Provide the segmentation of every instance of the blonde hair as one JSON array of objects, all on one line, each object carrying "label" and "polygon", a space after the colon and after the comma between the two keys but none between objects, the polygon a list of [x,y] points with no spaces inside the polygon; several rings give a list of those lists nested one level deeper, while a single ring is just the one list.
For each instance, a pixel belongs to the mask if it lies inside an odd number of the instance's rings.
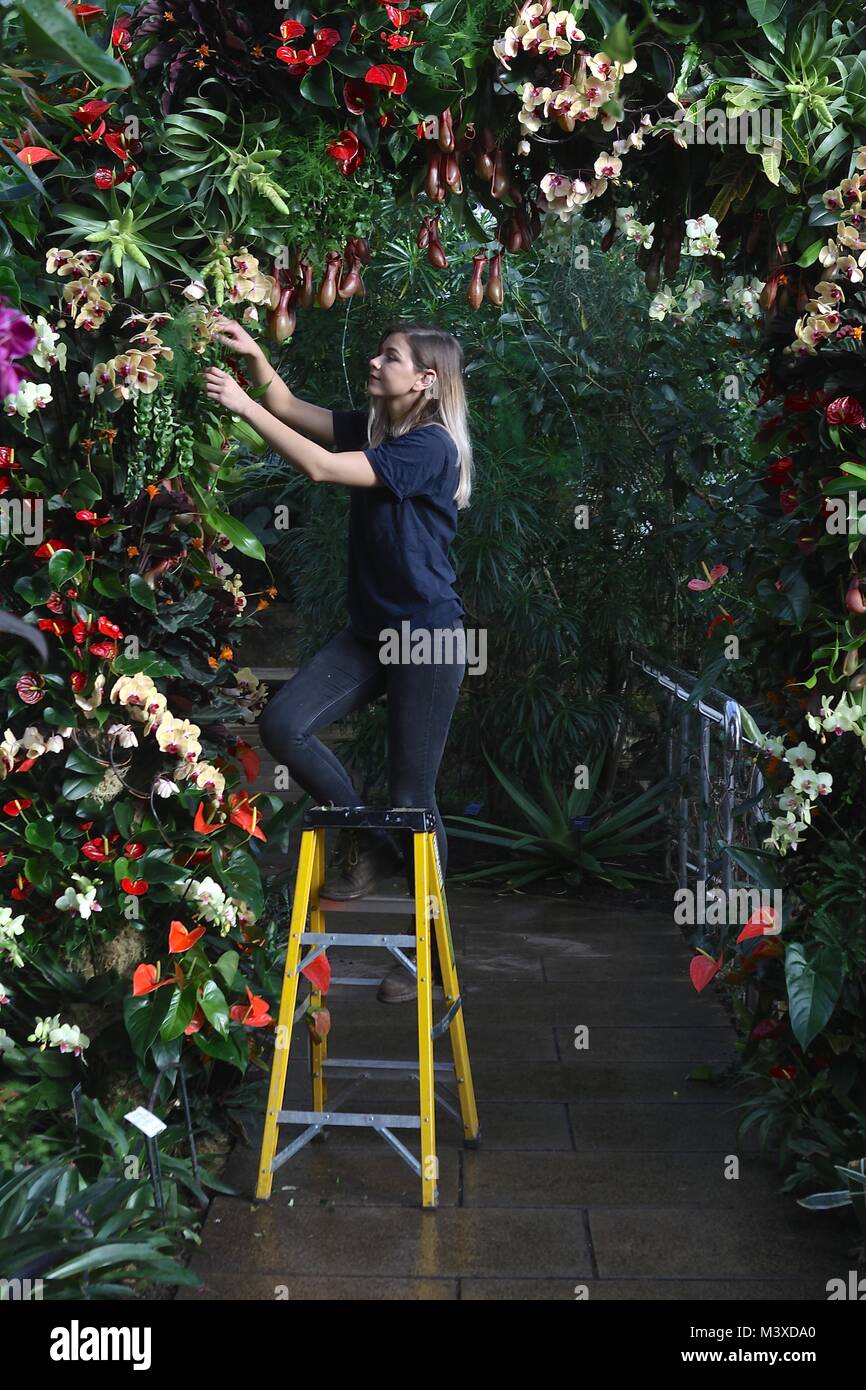
[{"label": "blonde hair", "polygon": [[454,496],[458,509],[468,507],[474,476],[474,466],[464,382],[464,356],[461,344],[453,335],[432,325],[413,321],[395,323],[384,329],[379,340],[379,353],[388,337],[399,333],[406,337],[414,366],[420,372],[431,369],[436,371],[435,395],[419,391],[418,401],[396,425],[390,421],[385,401],[380,398],[371,398],[368,422],[368,440],[370,445],[377,445],[387,437],[398,437],[417,427],[438,424],[450,434],[457,448],[459,471],[459,479]]}]

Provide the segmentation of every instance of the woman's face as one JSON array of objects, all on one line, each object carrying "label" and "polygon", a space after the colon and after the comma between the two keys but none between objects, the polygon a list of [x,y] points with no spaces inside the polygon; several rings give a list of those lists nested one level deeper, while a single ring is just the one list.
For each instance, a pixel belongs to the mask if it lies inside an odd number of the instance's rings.
[{"label": "woman's face", "polygon": [[368,390],[371,395],[393,398],[408,397],[424,389],[428,381],[434,379],[435,373],[429,376],[415,367],[410,354],[408,342],[404,334],[393,334],[386,339],[378,355],[370,359],[370,374],[368,380]]}]

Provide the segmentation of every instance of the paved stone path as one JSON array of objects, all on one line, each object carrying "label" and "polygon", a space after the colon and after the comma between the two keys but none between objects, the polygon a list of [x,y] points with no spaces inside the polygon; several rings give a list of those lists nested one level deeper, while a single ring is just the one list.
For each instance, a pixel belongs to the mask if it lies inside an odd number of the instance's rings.
[{"label": "paved stone path", "polygon": [[[775,1191],[780,1180],[749,1134],[738,1149],[735,1133],[741,1092],[687,1076],[698,1063],[724,1068],[734,1055],[734,1034],[718,997],[696,995],[686,975],[690,954],[671,918],[657,913],[584,908],[573,900],[511,896],[449,885],[448,896],[482,1136],[478,1151],[463,1149],[461,1127],[444,1109],[436,1110],[441,1204],[434,1212],[420,1208],[420,1182],[388,1144],[367,1130],[331,1129],[324,1141],[309,1144],[277,1171],[270,1203],[252,1201],[259,1151],[236,1147],[224,1177],[245,1195],[214,1199],[193,1264],[203,1286],[179,1291],[179,1299],[354,1299],[825,1300],[827,1279],[847,1275],[852,1228],[842,1212],[809,1213]],[[330,1056],[416,1056],[415,1004],[380,1005],[373,989],[332,986]],[[406,1079],[360,1086],[342,1108],[417,1112],[417,1084]],[[387,951],[330,951],[334,973],[381,976],[392,960]],[[310,1105],[306,1031],[293,1036],[287,1105]],[[340,915],[340,930],[372,930],[373,916]],[[740,1154],[739,1179],[725,1178],[728,1156]],[[575,1049],[575,1028],[588,1026],[588,1049]],[[436,1060],[451,1060],[448,1038],[436,1042]],[[279,1147],[300,1130],[284,1126]],[[434,1018],[441,1014],[441,993],[434,995]],[[407,1130],[405,1140],[417,1153],[417,1139]]]}]

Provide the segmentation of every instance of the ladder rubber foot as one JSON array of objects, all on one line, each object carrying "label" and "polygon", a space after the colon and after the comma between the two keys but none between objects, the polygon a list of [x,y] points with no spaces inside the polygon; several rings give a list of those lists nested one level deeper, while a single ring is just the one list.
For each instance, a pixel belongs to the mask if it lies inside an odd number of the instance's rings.
[{"label": "ladder rubber foot", "polygon": [[463,1147],[472,1150],[479,1149],[481,1146],[482,1135],[480,1127],[478,1133],[474,1138],[465,1138],[463,1142]]}]

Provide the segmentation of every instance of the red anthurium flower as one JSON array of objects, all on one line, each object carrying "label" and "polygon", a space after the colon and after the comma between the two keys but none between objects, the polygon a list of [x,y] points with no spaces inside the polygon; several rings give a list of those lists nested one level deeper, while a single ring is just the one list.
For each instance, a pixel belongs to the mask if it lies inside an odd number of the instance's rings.
[{"label": "red anthurium flower", "polygon": [[142,842],[134,841],[125,843],[123,849],[123,853],[126,858],[134,860],[143,856],[146,852],[146,845]]},{"label": "red anthurium flower", "polygon": [[798,495],[796,489],[783,489],[779,495],[779,502],[782,513],[789,514],[797,508],[798,504]]},{"label": "red anthurium flower", "polygon": [[341,36],[338,30],[328,27],[323,27],[315,32],[315,40],[317,45],[332,48],[338,45],[341,41]]},{"label": "red anthurium flower", "polygon": [[255,781],[259,774],[261,763],[260,756],[254,748],[242,739],[238,739],[235,744],[234,753],[241,763],[247,780],[251,783]]},{"label": "red anthurium flower", "polygon": [[85,127],[100,123],[104,115],[111,107],[112,103],[104,100],[92,99],[78,107],[72,114],[73,118]]},{"label": "red anthurium flower", "polygon": [[790,456],[785,456],[772,462],[768,467],[766,477],[767,481],[773,485],[780,487],[787,483],[791,472],[794,466],[794,459]]},{"label": "red anthurium flower", "polygon": [[20,151],[16,151],[16,156],[21,162],[30,166],[40,163],[46,160],[55,160],[60,158],[59,155],[47,148],[33,145],[23,147]]},{"label": "red anthurium flower", "polygon": [[199,1004],[196,1006],[194,1013],[190,1022],[184,1030],[184,1035],[191,1035],[198,1032],[206,1021],[205,1016]]},{"label": "red anthurium flower", "polygon": [[701,953],[692,959],[689,969],[690,979],[697,992],[702,991],[723,965],[724,956],[722,955],[717,962],[705,954]]},{"label": "red anthurium flower", "polygon": [[384,7],[388,16],[392,23],[398,28],[411,22],[413,18],[424,19],[424,14],[422,10],[415,8],[399,9],[391,3],[386,3]]},{"label": "red anthurium flower", "polygon": [[0,467],[7,469],[21,469],[21,463],[15,462],[15,450],[10,446],[0,446]]},{"label": "red anthurium flower", "polygon": [[706,637],[709,639],[717,627],[722,623],[728,623],[733,626],[735,622],[734,618],[727,612],[722,612],[713,618],[707,628]]},{"label": "red anthurium flower", "polygon": [[102,616],[98,617],[97,627],[99,632],[108,637],[115,639],[121,639],[124,635],[122,630],[114,623],[106,617]]},{"label": "red anthurium flower", "polygon": [[825,411],[825,417],[829,425],[843,425],[862,428],[866,428],[866,417],[862,406],[856,398],[849,396],[843,396],[835,399],[828,404]]},{"label": "red anthurium flower", "polygon": [[49,559],[55,554],[61,551],[67,550],[71,550],[70,546],[64,543],[51,540],[42,543],[35,551],[34,556],[38,559]]},{"label": "red anthurium flower", "polygon": [[92,642],[89,647],[90,652],[98,657],[111,660],[117,655],[117,644],[110,641]]},{"label": "red anthurium flower", "polygon": [[148,964],[140,964],[135,971],[133,978],[133,996],[141,996],[166,985],[176,983],[176,976],[171,976],[164,980],[159,979],[160,967]]},{"label": "red anthurium flower", "polygon": [[206,933],[206,928],[202,926],[190,931],[178,920],[174,920],[170,923],[169,942],[169,951],[173,954],[183,953],[191,948]]},{"label": "red anthurium flower", "polygon": [[365,152],[354,132],[349,130],[342,130],[337,138],[329,142],[326,147],[326,153],[336,159],[341,173],[347,176],[363,165],[365,157]]},{"label": "red anthurium flower", "polygon": [[816,527],[803,526],[798,534],[796,541],[797,546],[804,555],[811,555],[817,549],[817,541],[819,533]]},{"label": "red anthurium flower", "polygon": [[365,82],[372,85],[385,87],[390,95],[402,95],[406,90],[408,83],[407,73],[402,67],[392,64],[378,64],[369,68],[364,77]]},{"label": "red anthurium flower", "polygon": [[326,953],[324,951],[307,965],[301,968],[300,973],[306,976],[317,991],[326,994],[329,989],[331,978],[331,968]]},{"label": "red anthurium flower", "polygon": [[281,46],[276,51],[275,56],[278,60],[287,64],[291,76],[301,76],[306,72],[307,66],[301,55],[307,50],[298,50],[290,46]]},{"label": "red anthurium flower", "polygon": [[258,827],[257,823],[259,816],[258,808],[253,805],[246,793],[231,793],[228,799],[232,809],[228,819],[233,822],[256,838],[266,841],[266,837]]},{"label": "red anthurium flower", "polygon": [[0,850],[0,868],[5,867],[7,861],[6,854],[5,850]]},{"label": "red anthurium flower", "polygon": [[737,938],[737,943],[756,937],[761,937],[771,934],[777,934],[780,924],[775,909],[768,907],[762,907],[752,913]]},{"label": "red anthurium flower", "polygon": [[248,1027],[264,1027],[270,1025],[274,1021],[269,1014],[269,1005],[263,997],[253,995],[248,985],[247,987],[248,1005],[240,1004],[233,1005],[229,1010],[230,1016],[233,1020],[241,1023]]},{"label": "red anthurium flower", "polygon": [[381,128],[386,129],[395,124],[396,124],[396,118],[393,112],[383,112],[378,115],[377,119],[377,123]]},{"label": "red anthurium flower", "polygon": [[105,12],[101,7],[93,4],[79,3],[67,3],[66,8],[71,10],[76,17],[86,21],[104,14]]},{"label": "red anthurium flower", "polygon": [[708,579],[702,579],[696,578],[688,581],[689,590],[700,591],[706,590],[712,587],[729,572],[728,567],[723,564],[716,564],[708,573]]},{"label": "red anthurium flower", "polygon": [[6,475],[0,475],[0,495],[5,494],[11,488],[12,484],[11,479]]},{"label": "red anthurium flower", "polygon": [[810,392],[792,392],[785,396],[783,404],[785,411],[789,413],[804,413],[814,408],[815,402],[813,395]]},{"label": "red anthurium flower", "polygon": [[762,1040],[778,1038],[784,1030],[784,1025],[781,1020],[767,1019],[762,1019],[755,1026],[750,1035],[750,1040],[758,1041]]},{"label": "red anthurium flower", "polygon": [[111,38],[111,42],[113,46],[125,52],[132,46],[132,40],[127,30],[132,16],[119,17],[112,29]]},{"label": "red anthurium flower", "polygon": [[62,613],[63,609],[63,599],[59,592],[54,591],[45,602],[45,606],[55,613]]},{"label": "red anthurium flower", "polygon": [[80,693],[86,684],[87,680],[86,673],[79,671],[75,671],[70,674],[69,679],[70,685],[74,693]]},{"label": "red anthurium flower", "polygon": [[145,880],[133,880],[128,877],[121,878],[121,889],[126,893],[137,897],[146,894],[149,890],[149,883]]},{"label": "red anthurium flower", "polygon": [[38,620],[37,625],[39,629],[50,632],[57,636],[68,634],[72,630],[72,626],[71,620],[59,618],[46,618]]},{"label": "red anthurium flower", "polygon": [[83,509],[75,512],[76,518],[93,526],[97,526],[105,523],[111,520],[110,516],[99,517],[96,512],[87,509]]},{"label": "red anthurium flower", "polygon": [[794,1066],[774,1066],[768,1070],[768,1075],[777,1079],[792,1080],[797,1076],[798,1068]]},{"label": "red anthurium flower", "polygon": [[81,847],[82,855],[95,862],[105,862],[113,857],[106,837],[99,837],[84,842]]},{"label": "red anthurium flower", "polygon": [[221,828],[225,823],[223,820],[208,822],[205,817],[205,809],[204,802],[200,802],[198,806],[194,820],[194,828],[197,833],[204,834],[208,834]]},{"label": "red anthurium flower", "polygon": [[32,705],[38,703],[45,698],[44,678],[28,671],[16,681],[16,691],[23,702]]},{"label": "red anthurium flower", "polygon": [[33,802],[29,799],[13,799],[4,804],[3,809],[4,813],[9,815],[16,816],[29,807]]},{"label": "red anthurium flower", "polygon": [[356,115],[361,115],[371,107],[375,105],[377,95],[363,82],[356,79],[349,78],[344,82],[343,91],[343,97],[344,103],[351,114]]},{"label": "red anthurium flower", "polygon": [[19,873],[16,878],[16,884],[10,891],[10,896],[16,900],[23,900],[32,894],[34,885],[22,874]]},{"label": "red anthurium flower", "polygon": [[306,26],[298,21],[291,20],[282,22],[279,28],[280,36],[285,40],[291,40],[302,36],[305,32]]}]

